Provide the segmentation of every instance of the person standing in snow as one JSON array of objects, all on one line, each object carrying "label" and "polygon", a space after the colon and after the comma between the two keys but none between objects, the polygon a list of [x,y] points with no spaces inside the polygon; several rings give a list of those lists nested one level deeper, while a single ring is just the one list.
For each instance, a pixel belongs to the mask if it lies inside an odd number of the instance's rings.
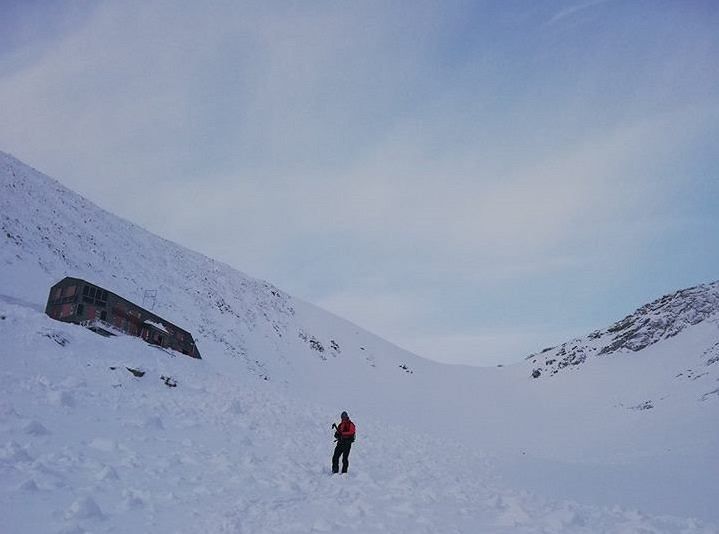
[{"label": "person standing in snow", "polygon": [[332,427],[335,431],[336,447],[332,459],[332,473],[339,473],[339,459],[342,455],[342,473],[347,473],[349,463],[348,458],[350,452],[351,446],[355,439],[355,424],[350,420],[346,410],[341,413],[341,421],[339,425],[333,424]]}]

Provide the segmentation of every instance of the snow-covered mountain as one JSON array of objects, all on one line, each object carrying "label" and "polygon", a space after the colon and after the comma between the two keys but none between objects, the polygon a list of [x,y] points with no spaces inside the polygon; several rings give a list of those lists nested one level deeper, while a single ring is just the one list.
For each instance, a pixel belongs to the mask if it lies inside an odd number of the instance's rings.
[{"label": "snow-covered mountain", "polygon": [[[584,338],[578,338],[527,357],[535,366],[532,372],[534,378],[557,374],[560,370],[584,364],[588,358],[599,357],[616,353],[637,352],[669,338],[676,336],[690,327],[707,321],[715,325],[719,324],[719,282],[714,282],[668,294],[638,309],[633,313],[606,329],[594,331]],[[708,367],[717,362],[716,356],[717,344],[704,352],[708,359],[704,362]],[[702,371],[686,370],[691,374],[706,372]],[[715,372],[719,376],[719,365]]]},{"label": "snow-covered mountain", "polygon": [[342,320],[291,297],[269,283],[249,277],[221,263],[162,239],[99,208],[52,180],[8,155],[0,153],[0,228],[3,238],[0,260],[3,265],[3,279],[0,291],[5,297],[44,306],[50,286],[65,276],[74,276],[93,282],[142,305],[146,289],[158,291],[154,311],[197,335],[200,350],[241,359],[250,373],[269,380],[297,373],[290,368],[304,365],[305,359],[326,361],[337,358],[361,360],[364,366],[390,366],[398,374],[404,374],[399,365],[413,363],[417,358]]},{"label": "snow-covered mountain", "polygon": [[[614,326],[500,369],[441,365],[409,353],[340,318],[294,298],[273,286],[156,236],[101,209],[9,155],[0,153],[0,400],[0,532],[319,532],[339,529],[354,532],[716,532],[719,515],[713,505],[719,486],[719,431],[717,283],[685,291],[646,306]],[[54,321],[42,313],[50,286],[65,276],[84,278],[142,305],[146,290],[157,290],[154,312],[194,334],[203,360],[165,353],[133,337],[103,338],[79,326]],[[360,433],[351,455],[350,477],[330,477],[327,472],[332,447],[330,425],[345,408],[353,417]],[[554,373],[573,350],[584,362]]]}]

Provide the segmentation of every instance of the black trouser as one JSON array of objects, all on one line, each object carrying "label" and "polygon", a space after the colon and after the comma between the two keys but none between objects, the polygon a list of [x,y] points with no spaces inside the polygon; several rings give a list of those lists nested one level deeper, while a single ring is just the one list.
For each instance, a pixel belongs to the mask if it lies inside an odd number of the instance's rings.
[{"label": "black trouser", "polygon": [[342,455],[342,473],[346,473],[349,465],[348,458],[350,451],[352,443],[349,441],[338,440],[332,459],[332,473],[339,473],[339,459]]}]

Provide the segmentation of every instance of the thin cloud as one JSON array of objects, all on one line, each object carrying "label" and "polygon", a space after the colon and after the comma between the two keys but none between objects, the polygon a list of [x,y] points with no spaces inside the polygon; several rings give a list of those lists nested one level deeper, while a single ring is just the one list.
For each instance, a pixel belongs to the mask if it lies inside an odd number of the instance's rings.
[{"label": "thin cloud", "polygon": [[567,7],[561,10],[551,17],[546,23],[547,26],[554,24],[563,19],[577,14],[577,13],[590,8],[613,1],[614,0],[591,0],[584,2]]}]

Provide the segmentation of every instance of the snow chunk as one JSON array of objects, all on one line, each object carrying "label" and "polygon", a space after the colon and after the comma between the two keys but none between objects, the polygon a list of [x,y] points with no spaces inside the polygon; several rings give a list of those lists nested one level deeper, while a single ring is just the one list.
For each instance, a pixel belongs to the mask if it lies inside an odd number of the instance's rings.
[{"label": "snow chunk", "polygon": [[30,462],[33,460],[24,448],[14,441],[9,441],[0,450],[0,460],[10,464]]},{"label": "snow chunk", "polygon": [[46,489],[54,489],[67,487],[67,482],[65,476],[56,470],[49,467],[41,460],[38,460],[33,463],[30,473],[39,486]]},{"label": "snow chunk", "polygon": [[23,491],[32,492],[36,492],[40,489],[34,479],[30,478],[18,486],[18,490]]},{"label": "snow chunk", "polygon": [[123,490],[122,494],[123,498],[123,509],[128,510],[144,507],[146,504],[146,497],[145,492],[140,491],[135,489],[130,489],[128,490]]},{"label": "snow chunk", "polygon": [[104,518],[104,515],[98,504],[90,497],[84,497],[75,501],[66,512],[65,517],[67,519],[89,519],[93,518],[100,519]]},{"label": "snow chunk", "polygon": [[502,495],[494,501],[494,507],[500,511],[497,521],[497,526],[506,526],[515,528],[523,525],[530,524],[532,520],[528,512],[524,507],[523,503],[518,497],[511,495]]},{"label": "snow chunk", "polygon": [[101,469],[95,476],[98,481],[119,480],[116,470],[111,466],[107,465]]},{"label": "snow chunk", "polygon": [[50,431],[43,425],[38,421],[32,420],[23,427],[23,431],[27,434],[35,436],[41,436],[50,434]]}]

